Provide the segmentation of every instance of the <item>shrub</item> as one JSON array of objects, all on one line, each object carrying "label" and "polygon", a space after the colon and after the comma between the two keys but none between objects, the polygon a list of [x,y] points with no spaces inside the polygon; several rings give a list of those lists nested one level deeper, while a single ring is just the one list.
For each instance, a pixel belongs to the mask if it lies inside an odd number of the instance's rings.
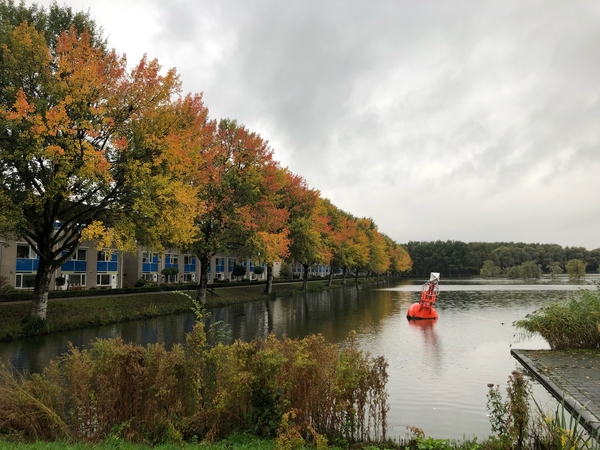
[{"label": "shrub", "polygon": [[[0,368],[0,430],[26,440],[62,440],[95,442],[116,434],[126,441],[154,443],[198,438],[211,440],[245,432],[273,438],[279,433],[282,447],[299,443],[293,436],[311,437],[323,449],[328,438],[346,440],[385,437],[387,406],[387,362],[382,358],[373,358],[359,350],[352,334],[346,349],[339,351],[318,334],[301,339],[276,338],[272,335],[246,343],[238,341],[228,346],[221,344],[209,347],[202,322],[198,322],[187,338],[187,347],[178,345],[167,351],[161,343],[145,347],[125,342],[120,338],[96,341],[89,350],[70,349],[59,361],[52,362],[43,372],[26,380],[4,368]],[[203,310],[197,303],[193,310],[202,319]]]},{"label": "shrub", "polygon": [[539,334],[546,340],[552,349],[560,350],[570,348],[600,348],[600,335],[598,328],[600,321],[600,285],[595,291],[583,291],[565,302],[550,304],[533,313],[529,314],[526,318],[515,322],[515,326],[520,329],[527,335]]}]

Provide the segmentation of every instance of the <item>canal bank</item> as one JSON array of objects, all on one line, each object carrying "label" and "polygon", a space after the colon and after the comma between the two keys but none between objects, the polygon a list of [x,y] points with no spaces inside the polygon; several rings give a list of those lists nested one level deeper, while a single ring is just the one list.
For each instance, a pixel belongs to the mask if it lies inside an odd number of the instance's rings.
[{"label": "canal bank", "polygon": [[524,350],[512,349],[511,354],[518,361],[559,401],[563,403],[566,409],[575,416],[581,416],[583,426],[590,434],[594,433],[598,434],[600,426],[600,350],[595,349],[551,350]]},{"label": "canal bank", "polygon": [[[23,319],[29,315],[30,301],[0,302],[0,342],[7,342],[16,339],[44,334],[89,328],[174,314],[190,311],[192,304],[189,297],[177,294],[172,291],[161,291],[157,292],[135,293],[102,296],[49,299],[47,319],[43,324],[22,324]],[[234,283],[213,286],[208,294],[206,309],[254,301],[267,300],[276,296],[285,297],[301,292],[302,281],[278,283],[273,286],[274,293],[268,295],[264,293],[265,284],[246,285]],[[308,292],[313,292],[344,287],[341,279],[335,279],[331,288],[327,279],[309,280]],[[360,280],[363,285],[376,285],[379,281]],[[189,290],[186,294],[195,297],[196,291]],[[387,278],[382,282],[387,282]]]}]

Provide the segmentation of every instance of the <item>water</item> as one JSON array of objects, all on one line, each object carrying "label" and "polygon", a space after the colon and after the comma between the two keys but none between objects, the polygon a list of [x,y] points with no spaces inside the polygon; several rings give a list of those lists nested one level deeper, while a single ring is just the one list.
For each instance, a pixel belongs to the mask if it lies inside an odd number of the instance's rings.
[{"label": "water", "polygon": [[[374,355],[385,355],[389,364],[389,436],[405,437],[407,426],[417,426],[434,438],[487,437],[490,431],[486,408],[487,383],[500,384],[503,395],[509,374],[520,365],[510,356],[510,348],[547,349],[547,344],[540,338],[526,339],[517,335],[512,323],[549,302],[564,300],[574,290],[593,287],[588,280],[579,285],[569,284],[565,277],[558,280],[527,284],[502,280],[442,280],[437,307],[440,317],[437,322],[408,322],[405,315],[410,304],[418,300],[421,280],[357,288],[352,286],[336,290],[305,294],[268,301],[246,303],[213,310],[209,322],[223,321],[231,331],[231,338],[246,340],[272,333],[300,338],[310,333],[321,333],[328,341],[343,344],[350,331],[355,330],[360,347]],[[126,340],[143,344],[160,341],[168,348],[182,341],[194,325],[194,316],[190,313],[71,332],[0,344],[0,361],[7,362],[26,372],[39,372],[54,358],[67,350],[69,342],[78,347],[84,347],[98,337],[108,338],[120,335]],[[544,403],[549,403],[549,397],[537,383],[533,392]]]}]

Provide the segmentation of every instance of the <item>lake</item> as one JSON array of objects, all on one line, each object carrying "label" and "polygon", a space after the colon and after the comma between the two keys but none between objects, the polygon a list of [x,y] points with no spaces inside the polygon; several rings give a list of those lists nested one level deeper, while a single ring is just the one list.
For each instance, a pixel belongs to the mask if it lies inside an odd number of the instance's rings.
[{"label": "lake", "polygon": [[[343,345],[350,331],[355,330],[360,347],[374,355],[385,355],[389,364],[389,397],[388,436],[405,437],[407,425],[422,428],[428,436],[439,438],[486,437],[491,433],[486,408],[487,383],[499,384],[504,395],[508,375],[520,365],[510,356],[510,348],[543,349],[550,347],[540,338],[523,339],[511,324],[550,302],[564,300],[577,290],[595,288],[592,284],[598,277],[589,277],[577,284],[569,283],[565,276],[555,280],[544,279],[533,284],[514,280],[441,279],[437,308],[440,318],[435,322],[410,322],[405,318],[408,307],[419,299],[421,285],[425,280],[403,280],[303,294],[267,301],[246,303],[212,310],[208,322],[223,321],[229,331],[230,339],[248,340],[271,333],[301,338],[310,333],[320,333],[329,341]],[[0,344],[0,361],[11,364],[22,371],[39,372],[52,359],[66,351],[70,342],[79,347],[84,347],[98,337],[108,338],[120,335],[126,340],[142,344],[161,341],[168,347],[183,341],[185,334],[193,328],[194,316],[189,313],[15,341]],[[535,396],[549,408],[553,408],[549,395],[533,380]]]}]

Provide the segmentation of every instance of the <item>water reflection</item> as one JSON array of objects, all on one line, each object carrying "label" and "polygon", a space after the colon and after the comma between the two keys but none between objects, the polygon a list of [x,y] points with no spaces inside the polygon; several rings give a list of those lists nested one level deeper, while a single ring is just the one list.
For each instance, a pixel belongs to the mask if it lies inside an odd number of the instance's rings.
[{"label": "water reflection", "polygon": [[[372,287],[349,286],[339,289],[256,302],[239,304],[212,310],[206,326],[222,321],[231,331],[231,339],[249,340],[273,333],[279,337],[285,334],[293,338],[301,338],[310,333],[321,333],[327,341],[343,345],[350,331],[355,330],[361,347],[372,354],[385,356],[389,364],[388,394],[391,409],[388,417],[391,436],[403,436],[408,425],[423,428],[427,434],[437,438],[462,438],[463,434],[485,436],[490,432],[486,408],[487,383],[501,384],[503,390],[509,374],[518,365],[510,356],[510,349],[517,341],[512,323],[548,302],[566,299],[571,285],[563,284],[563,290],[525,287],[521,289],[499,289],[497,283],[492,290],[482,283],[441,284],[441,293],[436,306],[440,318],[436,321],[407,321],[406,315],[409,305],[419,300],[420,280],[406,280],[398,284],[382,284]],[[145,344],[152,342],[164,342],[166,348],[185,341],[185,334],[193,329],[195,316],[189,313],[35,338],[0,345],[0,361],[10,363],[22,370],[36,372],[41,371],[49,361],[67,350],[69,341],[76,347],[86,347],[95,339],[122,336],[124,340]],[[549,348],[540,338],[517,343],[519,348]]]}]

